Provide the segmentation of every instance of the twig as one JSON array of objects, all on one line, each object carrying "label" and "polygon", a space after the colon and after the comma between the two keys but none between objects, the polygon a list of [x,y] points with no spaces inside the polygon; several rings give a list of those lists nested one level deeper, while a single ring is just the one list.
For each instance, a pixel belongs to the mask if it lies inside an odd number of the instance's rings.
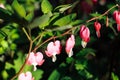
[{"label": "twig", "polygon": [[108,12],[112,10],[114,8],[119,6],[117,3],[116,5],[107,10],[106,12],[99,16],[91,18],[91,19],[86,21],[87,23],[91,21],[95,20],[107,14],[108,14]]}]

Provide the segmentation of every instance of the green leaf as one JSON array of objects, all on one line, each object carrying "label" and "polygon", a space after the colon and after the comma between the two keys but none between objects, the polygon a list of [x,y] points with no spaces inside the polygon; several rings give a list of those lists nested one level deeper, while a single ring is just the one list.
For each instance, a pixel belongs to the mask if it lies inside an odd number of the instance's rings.
[{"label": "green leaf", "polygon": [[8,42],[4,40],[2,40],[0,44],[1,44],[2,47],[6,49],[7,47],[8,49]]},{"label": "green leaf", "polygon": [[81,50],[80,51],[76,56],[78,57],[83,56],[81,57],[88,55],[86,54],[90,54],[94,56],[95,56],[95,50],[91,48],[85,48]]},{"label": "green leaf", "polygon": [[45,14],[41,16],[34,19],[34,20],[30,25],[31,28],[34,28],[39,26],[41,28],[45,28],[45,25],[46,27],[49,23],[48,24],[50,17],[50,15],[46,14]]},{"label": "green leaf", "polygon": [[91,14],[90,15],[90,16],[95,17],[102,15],[98,13],[93,13]]},{"label": "green leaf", "polygon": [[53,8],[49,1],[47,0],[43,0],[41,4],[41,7],[42,11],[44,14],[47,13],[51,12]]},{"label": "green leaf", "polygon": [[38,69],[37,70],[32,72],[32,74],[35,78],[35,80],[40,80],[42,78],[43,72],[42,70]]},{"label": "green leaf", "polygon": [[21,66],[22,66],[25,59],[25,55],[24,57],[22,52],[18,52],[17,54],[18,58],[16,59],[14,59],[14,65],[13,65],[10,63],[6,62],[5,65],[5,69],[9,69],[8,70],[12,68],[14,68],[16,73],[20,70]]},{"label": "green leaf", "polygon": [[25,18],[26,20],[30,22],[33,18],[34,14],[35,13],[31,12],[28,14],[27,15]]},{"label": "green leaf", "polygon": [[59,80],[60,76],[60,73],[56,70],[55,69],[49,77],[48,80]]},{"label": "green leaf", "polygon": [[55,12],[56,11],[58,10],[61,14],[62,13],[68,9],[72,7],[72,5],[71,4],[67,4],[65,5],[61,5],[55,8]]},{"label": "green leaf", "polygon": [[72,25],[77,25],[84,22],[83,20],[76,20],[70,23]]},{"label": "green leaf", "polygon": [[25,17],[26,16],[26,12],[23,6],[19,4],[17,0],[14,0],[12,4],[12,6],[13,8],[20,17]]},{"label": "green leaf", "polygon": [[[0,56],[2,53],[3,55],[5,51],[3,47],[0,47]],[[0,61],[1,61],[1,60],[0,59]]]},{"label": "green leaf", "polygon": [[119,80],[118,76],[116,75],[112,72],[112,79],[115,80]]},{"label": "green leaf", "polygon": [[1,30],[0,31],[0,43],[2,39],[3,40],[6,36],[7,38],[7,34]]},{"label": "green leaf", "polygon": [[66,62],[69,64],[73,62],[74,58],[70,57],[68,57],[67,59],[66,57]]},{"label": "green leaf", "polygon": [[54,23],[53,25],[64,26],[69,24],[76,18],[76,14],[74,13],[72,14],[70,14],[66,16],[61,18]]},{"label": "green leaf", "polygon": [[85,65],[81,64],[75,64],[76,71],[77,70],[84,70],[85,69]]}]

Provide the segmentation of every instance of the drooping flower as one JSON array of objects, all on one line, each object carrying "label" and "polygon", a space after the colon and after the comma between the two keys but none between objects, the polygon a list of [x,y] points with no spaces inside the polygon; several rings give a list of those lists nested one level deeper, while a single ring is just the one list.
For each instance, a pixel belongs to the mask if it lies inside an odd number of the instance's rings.
[{"label": "drooping flower", "polygon": [[96,31],[96,34],[98,38],[100,37],[100,33],[101,25],[100,23],[96,21],[95,23],[94,21],[94,27]]},{"label": "drooping flower", "polygon": [[80,29],[80,36],[82,39],[82,40],[81,44],[83,48],[85,48],[87,44],[90,40],[90,33],[89,28],[84,25],[82,25]]},{"label": "drooping flower", "polygon": [[116,11],[118,10],[114,11],[113,16],[113,17],[117,24],[117,30],[120,31],[120,11]]},{"label": "drooping flower", "polygon": [[34,80],[33,76],[32,78],[32,73],[28,71],[26,73],[22,73],[18,76],[18,80]]},{"label": "drooping flower", "polygon": [[29,65],[33,65],[34,67],[34,71],[36,71],[37,67],[35,66],[39,65],[39,66],[43,64],[44,60],[43,58],[43,54],[40,52],[35,53],[31,52],[27,61],[28,66]]},{"label": "drooping flower", "polygon": [[6,9],[5,8],[4,4],[0,3],[0,8]]},{"label": "drooping flower", "polygon": [[75,40],[74,35],[71,35],[70,39],[69,37],[68,40],[66,42],[66,48],[65,49],[68,55],[68,57],[71,57],[73,54],[73,50],[72,50],[75,44]]},{"label": "drooping flower", "polygon": [[56,59],[56,54],[60,54],[61,48],[60,41],[56,40],[55,42],[50,42],[47,47],[47,50],[45,52],[48,57],[52,57],[52,61],[55,62],[57,58]]}]

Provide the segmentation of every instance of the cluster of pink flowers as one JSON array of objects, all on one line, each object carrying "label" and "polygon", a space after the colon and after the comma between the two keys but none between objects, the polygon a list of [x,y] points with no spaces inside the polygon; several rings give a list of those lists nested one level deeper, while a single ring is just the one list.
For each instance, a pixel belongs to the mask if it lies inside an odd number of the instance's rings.
[{"label": "cluster of pink flowers", "polygon": [[[53,42],[49,42],[47,46],[47,50],[46,48],[45,53],[48,57],[51,57],[53,62],[55,62],[57,59],[56,55],[59,55],[61,52],[61,44],[59,40],[57,40]],[[34,67],[34,71],[37,70],[37,66],[36,68],[37,64],[39,66],[43,64],[45,60],[43,58],[43,54],[40,52],[36,52],[38,53],[31,52],[27,61],[28,66],[29,65],[33,65]],[[84,25],[83,24],[80,28],[80,32],[79,33],[82,40],[81,43],[82,47],[85,48],[87,44],[90,40],[90,32],[89,28]],[[76,36],[72,35],[66,40],[65,49],[65,50],[68,56],[69,57],[73,56],[73,49],[75,45],[75,37]],[[33,76],[32,78],[32,73],[28,71],[29,72],[23,73],[22,73],[19,75],[18,80],[23,80],[21,79],[28,80],[34,80]],[[117,30],[120,31],[120,11],[114,11],[113,16],[117,24]],[[97,21],[94,22],[94,26],[96,33],[96,34],[99,39],[100,35],[101,24]]]}]

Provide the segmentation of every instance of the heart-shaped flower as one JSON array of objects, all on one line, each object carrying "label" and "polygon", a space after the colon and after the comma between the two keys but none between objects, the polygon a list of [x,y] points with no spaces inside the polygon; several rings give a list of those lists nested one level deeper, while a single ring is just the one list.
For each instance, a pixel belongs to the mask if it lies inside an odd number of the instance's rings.
[{"label": "heart-shaped flower", "polygon": [[39,66],[43,64],[44,60],[43,58],[43,54],[40,52],[35,53],[31,52],[27,61],[28,66],[29,65],[33,65],[34,67],[34,72],[37,68],[36,67],[38,64]]},{"label": "heart-shaped flower", "polygon": [[23,73],[22,73],[18,76],[18,80],[34,80],[34,78],[32,76],[31,72],[27,71],[29,72]]},{"label": "heart-shaped flower", "polygon": [[61,48],[60,41],[56,40],[55,42],[50,42],[47,47],[47,50],[45,52],[48,57],[52,57],[52,61],[55,62],[57,58],[56,59],[56,54],[60,54]]}]

